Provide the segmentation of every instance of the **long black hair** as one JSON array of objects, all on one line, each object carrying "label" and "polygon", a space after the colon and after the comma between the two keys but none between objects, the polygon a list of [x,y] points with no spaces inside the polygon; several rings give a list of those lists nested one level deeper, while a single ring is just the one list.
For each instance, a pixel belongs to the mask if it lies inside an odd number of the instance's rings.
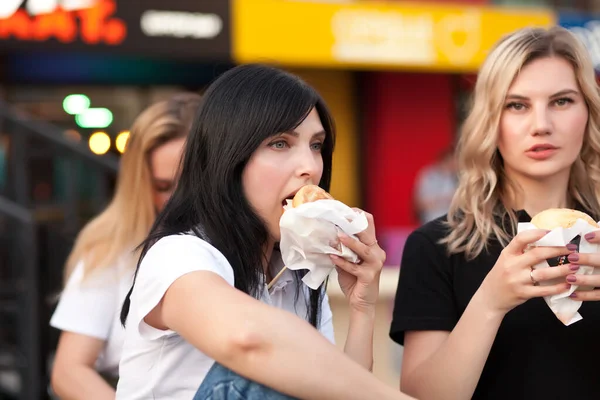
[{"label": "long black hair", "polygon": [[[142,244],[142,252],[137,265],[136,276],[142,260],[149,248],[161,238],[170,235],[192,232],[210,243],[224,255],[233,268],[236,288],[258,299],[263,288],[264,247],[268,239],[268,232],[264,222],[254,211],[244,195],[242,184],[242,173],[251,156],[267,138],[296,129],[314,107],[327,134],[322,147],[323,172],[319,186],[329,191],[335,135],[333,119],[324,101],[316,91],[298,77],[276,68],[257,64],[248,64],[236,67],[223,74],[211,84],[205,93],[186,143],[177,187],[163,210],[158,216],[147,238]],[[307,320],[317,328],[324,287],[310,292]],[[136,278],[124,302],[120,318],[124,325],[129,312],[130,298]],[[305,271],[295,273],[298,284]]]}]

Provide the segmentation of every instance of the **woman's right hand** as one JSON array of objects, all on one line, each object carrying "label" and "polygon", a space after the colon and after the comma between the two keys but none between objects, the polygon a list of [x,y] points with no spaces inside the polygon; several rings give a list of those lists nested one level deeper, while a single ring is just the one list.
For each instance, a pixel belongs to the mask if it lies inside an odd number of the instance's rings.
[{"label": "woman's right hand", "polygon": [[[543,230],[528,230],[517,234],[509,244],[505,247],[496,263],[486,277],[478,290],[478,294],[483,300],[490,311],[505,314],[517,306],[532,298],[554,295],[568,291],[571,287],[562,278],[560,283],[548,282],[554,279],[564,277],[575,272],[580,266],[568,264],[560,266],[532,270],[533,266],[545,260],[572,253],[571,246],[563,247],[535,247],[525,251],[529,245],[542,238],[549,231]],[[536,285],[534,281],[541,284]]]}]

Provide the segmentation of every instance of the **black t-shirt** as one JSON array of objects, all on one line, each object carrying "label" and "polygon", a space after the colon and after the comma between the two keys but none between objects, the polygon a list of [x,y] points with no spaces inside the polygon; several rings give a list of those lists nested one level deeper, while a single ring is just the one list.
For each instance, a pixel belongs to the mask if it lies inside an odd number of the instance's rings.
[{"label": "black t-shirt", "polygon": [[[515,308],[506,315],[500,327],[472,399],[496,399],[500,400],[527,399],[559,400],[584,399],[600,399],[600,302],[584,302],[579,311],[584,319],[566,327],[558,320],[542,298],[534,298]],[[462,254],[447,256],[444,245],[437,243],[446,233],[442,217],[419,228],[408,237],[404,249],[390,333],[391,339],[402,345],[405,331],[436,330],[452,331],[476,291],[499,257],[502,247],[497,241],[473,260],[468,262]],[[517,212],[520,222],[529,222],[530,218],[524,211]]]}]

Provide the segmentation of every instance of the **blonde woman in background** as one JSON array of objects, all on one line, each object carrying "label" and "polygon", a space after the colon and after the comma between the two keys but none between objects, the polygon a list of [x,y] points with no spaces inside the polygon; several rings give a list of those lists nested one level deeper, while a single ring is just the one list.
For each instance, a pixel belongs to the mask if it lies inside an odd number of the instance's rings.
[{"label": "blonde woman in background", "polygon": [[66,285],[50,324],[61,331],[51,378],[53,391],[62,399],[114,399],[116,382],[123,338],[123,328],[119,321],[119,314],[124,299],[131,285],[138,255],[134,253],[134,248],[144,240],[156,218],[173,191],[182,151],[194,115],[200,103],[200,96],[192,93],[181,93],[151,106],[141,113],[134,122],[125,152],[122,157],[114,198],[104,212],[88,223],[80,233],[66,264],[65,273]]},{"label": "blonde woman in background", "polygon": [[[517,222],[529,222],[532,216],[548,208],[567,207],[585,211],[597,221],[600,217],[600,98],[592,62],[583,45],[566,29],[555,27],[550,29],[524,29],[506,37],[495,46],[481,68],[475,89],[473,106],[464,126],[457,150],[460,175],[459,186],[448,214],[420,228],[411,234],[405,245],[391,331],[391,338],[404,346],[400,390],[421,399],[592,399],[600,396],[597,361],[600,357],[597,339],[600,328],[600,303],[584,301],[580,311],[584,319],[569,326],[562,325],[541,297],[567,292],[579,265],[572,245],[560,248],[539,248],[523,253],[526,246],[544,236],[547,231],[533,230],[515,235]],[[544,259],[569,254],[570,264],[538,270],[531,267]]]}]

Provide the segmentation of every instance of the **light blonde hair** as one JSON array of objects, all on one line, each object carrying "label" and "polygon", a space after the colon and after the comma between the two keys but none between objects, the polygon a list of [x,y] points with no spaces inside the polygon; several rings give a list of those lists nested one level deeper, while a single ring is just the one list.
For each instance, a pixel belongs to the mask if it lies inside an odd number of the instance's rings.
[{"label": "light blonde hair", "polygon": [[501,39],[491,51],[480,70],[474,91],[471,110],[462,128],[457,147],[457,158],[459,169],[459,185],[450,207],[447,220],[449,233],[443,240],[450,254],[465,253],[467,259],[473,259],[483,251],[492,239],[498,240],[505,247],[516,230],[517,218],[514,211],[506,203],[510,197],[520,192],[520,188],[505,175],[502,160],[497,148],[500,119],[508,89],[523,67],[534,60],[547,57],[559,57],[568,61],[573,67],[578,84],[588,109],[589,115],[582,150],[571,170],[568,191],[571,202],[578,202],[596,218],[600,215],[600,128],[600,99],[593,64],[585,47],[572,33],[561,27],[546,28],[528,28],[517,31]]},{"label": "light blonde hair", "polygon": [[[105,210],[86,225],[79,234],[66,263],[64,277],[66,282],[77,264],[83,260],[85,278],[92,270],[115,265],[121,257],[127,254],[134,256],[134,248],[144,240],[156,218],[156,212],[152,197],[152,187],[149,155],[160,146],[174,139],[187,137],[193,118],[200,103],[201,96],[193,93],[180,93],[168,99],[155,103],[146,109],[137,117],[132,126],[125,150],[121,158],[114,197]],[[132,267],[135,267],[134,258],[132,256]]]}]

